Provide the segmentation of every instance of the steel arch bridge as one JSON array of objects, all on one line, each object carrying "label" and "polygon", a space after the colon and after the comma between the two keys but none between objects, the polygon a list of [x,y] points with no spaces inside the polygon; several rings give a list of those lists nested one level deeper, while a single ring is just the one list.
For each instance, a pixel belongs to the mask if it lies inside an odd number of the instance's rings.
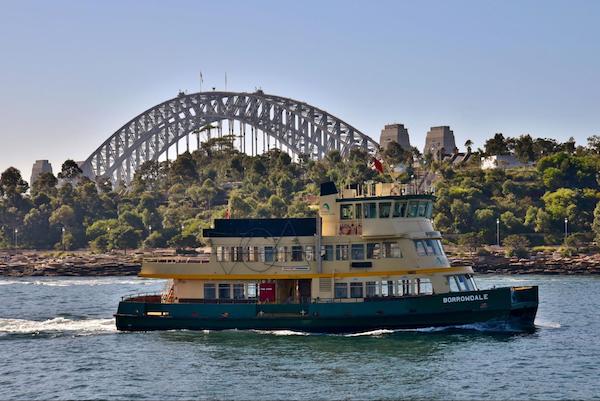
[{"label": "steel arch bridge", "polygon": [[[85,175],[91,178],[106,177],[114,183],[121,181],[130,183],[137,168],[146,161],[157,160],[165,155],[168,159],[168,151],[174,144],[179,155],[179,142],[184,138],[188,151],[190,135],[196,135],[198,148],[201,141],[201,131],[213,123],[219,123],[218,135],[222,135],[221,124],[226,119],[229,124],[229,133],[233,135],[236,120],[240,126],[239,145],[240,150],[246,152],[249,141],[251,153],[258,154],[260,130],[262,134],[263,150],[271,148],[270,139],[274,140],[274,146],[297,156],[305,154],[315,159],[322,159],[329,151],[338,150],[345,157],[353,147],[359,147],[373,153],[380,147],[374,140],[340,119],[316,107],[293,99],[265,94],[261,90],[253,93],[220,92],[213,91],[190,94],[181,93],[176,97],[151,108],[129,121],[112,135],[80,165]],[[248,141],[246,137],[246,125],[252,129]],[[212,132],[208,128],[208,139]]]}]

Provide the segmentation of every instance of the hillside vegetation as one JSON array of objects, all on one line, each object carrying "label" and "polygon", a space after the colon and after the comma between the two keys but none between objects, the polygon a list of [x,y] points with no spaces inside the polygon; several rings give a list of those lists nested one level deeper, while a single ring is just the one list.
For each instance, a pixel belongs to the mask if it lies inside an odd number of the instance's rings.
[{"label": "hillside vegetation", "polygon": [[[337,152],[331,152],[324,160],[314,161],[302,156],[296,163],[285,153],[275,149],[258,156],[249,156],[233,149],[230,138],[225,137],[204,142],[199,150],[181,155],[173,162],[146,162],[136,173],[130,187],[111,188],[110,182],[93,182],[81,175],[81,171],[72,160],[66,161],[57,177],[47,173],[42,175],[30,189],[17,169],[9,168],[0,176],[0,247],[13,247],[17,243],[18,248],[57,249],[72,249],[88,247],[98,251],[144,247],[194,247],[202,244],[201,229],[210,225],[213,218],[234,217],[294,217],[315,215],[309,207],[315,200],[320,182],[334,180],[338,186],[371,180],[390,181],[392,177],[371,168],[371,156],[356,148],[345,160]],[[408,166],[398,180],[407,182],[414,173],[417,179],[426,170],[436,171],[438,179],[434,188],[437,199],[434,220],[436,229],[449,233],[450,237],[465,245],[475,247],[496,242],[496,219],[498,219],[503,240],[521,245],[557,244],[563,241],[564,219],[568,218],[569,241],[574,246],[585,243],[600,233],[600,137],[591,137],[588,146],[576,146],[573,141],[562,144],[546,139],[532,139],[528,136],[512,139],[499,134],[486,142],[486,149],[475,152],[468,164],[455,167],[420,156],[417,151],[406,152],[393,146],[383,153],[384,165],[403,163]],[[531,162],[531,167],[508,170],[480,170],[479,157],[488,154],[500,154],[513,151],[521,160]]]}]

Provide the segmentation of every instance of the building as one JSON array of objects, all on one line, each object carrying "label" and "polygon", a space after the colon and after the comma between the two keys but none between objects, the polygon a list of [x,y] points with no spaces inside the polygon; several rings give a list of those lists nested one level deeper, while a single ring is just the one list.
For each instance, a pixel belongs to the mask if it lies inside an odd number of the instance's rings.
[{"label": "building", "polygon": [[444,154],[445,155],[453,154],[456,148],[455,139],[453,132],[449,126],[439,126],[435,127],[431,127],[427,134],[423,154],[433,154],[436,160],[443,159]]},{"label": "building", "polygon": [[48,160],[36,160],[32,167],[32,171],[30,183],[30,186],[32,186],[39,176],[44,173],[53,173],[52,166],[49,162]]},{"label": "building", "polygon": [[399,124],[394,124],[385,125],[384,129],[382,129],[380,139],[380,145],[382,149],[386,149],[391,142],[396,142],[405,150],[410,150],[411,148],[408,131],[406,127],[402,124]]},{"label": "building", "polygon": [[485,157],[481,159],[481,169],[493,169],[497,168],[504,169],[522,167],[528,166],[532,163],[524,163],[517,159],[515,155],[511,154],[506,155],[496,155]]}]

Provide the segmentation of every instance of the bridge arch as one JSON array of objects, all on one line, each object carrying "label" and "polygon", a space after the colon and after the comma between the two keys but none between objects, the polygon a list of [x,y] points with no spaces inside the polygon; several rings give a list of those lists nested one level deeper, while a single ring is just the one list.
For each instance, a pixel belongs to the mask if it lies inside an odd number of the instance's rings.
[{"label": "bridge arch", "polygon": [[251,127],[250,139],[251,151],[258,153],[258,136],[263,133],[263,150],[267,141],[274,140],[274,145],[295,155],[305,154],[320,160],[330,151],[337,150],[345,157],[353,147],[359,147],[374,153],[378,148],[377,142],[340,119],[314,106],[288,98],[264,94],[261,90],[253,93],[223,92],[212,91],[180,95],[153,107],[140,114],[121,127],[94,151],[81,166],[84,174],[91,178],[100,176],[109,178],[114,182],[122,181],[130,183],[137,168],[143,163],[150,160],[158,160],[175,145],[179,154],[179,141],[185,137],[188,150],[190,135],[196,134],[197,144],[200,145],[200,130],[210,124],[228,121],[230,129],[237,121],[243,134],[240,144],[241,151],[247,151],[246,125]]}]

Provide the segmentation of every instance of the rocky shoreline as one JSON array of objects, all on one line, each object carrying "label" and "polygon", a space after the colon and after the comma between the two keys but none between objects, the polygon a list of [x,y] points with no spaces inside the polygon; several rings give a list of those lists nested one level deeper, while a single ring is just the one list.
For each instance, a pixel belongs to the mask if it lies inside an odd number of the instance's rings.
[{"label": "rocky shoreline", "polygon": [[[0,276],[16,277],[39,276],[136,276],[140,271],[143,258],[153,256],[167,256],[175,254],[174,250],[155,250],[153,251],[138,251],[126,255],[122,253],[94,254],[84,251],[64,253],[56,252],[30,251],[11,252],[7,251],[0,251]],[[563,257],[555,253],[543,253],[539,252],[526,259],[504,257],[501,253],[475,257],[451,255],[449,257],[453,266],[466,265],[472,265],[475,271],[480,274],[533,274],[556,275],[600,275],[600,254],[580,255],[568,257]]]},{"label": "rocky shoreline", "polygon": [[500,254],[485,256],[480,256],[472,258],[466,257],[450,257],[453,266],[462,265],[469,265],[473,266],[474,271],[480,274],[531,274],[554,275],[600,275],[600,254],[575,255],[567,257],[561,256],[556,253],[541,253],[541,252],[526,258],[507,258]]}]

